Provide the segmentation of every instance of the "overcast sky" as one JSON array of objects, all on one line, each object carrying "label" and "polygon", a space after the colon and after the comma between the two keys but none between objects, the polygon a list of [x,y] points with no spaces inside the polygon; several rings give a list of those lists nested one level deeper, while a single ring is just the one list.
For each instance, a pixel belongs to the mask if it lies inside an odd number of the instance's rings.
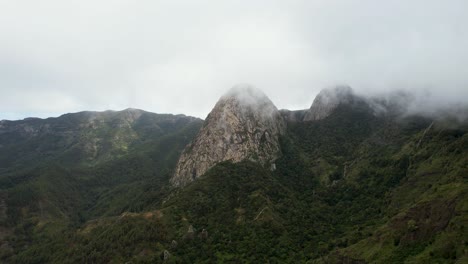
[{"label": "overcast sky", "polygon": [[130,107],[161,113],[182,113],[204,118],[222,94],[237,83],[249,83],[264,91],[279,108],[296,109],[308,108],[316,95],[322,88],[339,84],[348,84],[359,93],[380,93],[398,89],[407,89],[445,103],[468,103],[468,1],[447,0],[337,1],[294,1],[242,1],[110,0],[106,1],[68,0],[0,0],[0,119],[16,119],[32,116],[44,117],[85,110],[118,110]]}]

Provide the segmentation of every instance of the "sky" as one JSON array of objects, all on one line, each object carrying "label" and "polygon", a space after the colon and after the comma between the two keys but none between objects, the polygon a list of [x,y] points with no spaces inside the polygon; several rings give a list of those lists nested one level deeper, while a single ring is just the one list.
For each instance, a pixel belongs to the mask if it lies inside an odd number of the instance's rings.
[{"label": "sky", "polygon": [[386,93],[397,90],[406,90],[425,98],[427,105],[468,104],[468,15],[468,0],[394,0],[390,1],[358,0],[219,1],[139,0],[67,0],[0,0],[0,119],[20,119],[31,116],[38,117],[58,116],[64,113],[88,110],[119,110],[131,107],[159,113],[185,114],[205,118],[220,96],[236,84],[248,83],[265,92],[279,109],[308,109],[320,89],[337,85],[349,85],[358,93],[369,95]]}]

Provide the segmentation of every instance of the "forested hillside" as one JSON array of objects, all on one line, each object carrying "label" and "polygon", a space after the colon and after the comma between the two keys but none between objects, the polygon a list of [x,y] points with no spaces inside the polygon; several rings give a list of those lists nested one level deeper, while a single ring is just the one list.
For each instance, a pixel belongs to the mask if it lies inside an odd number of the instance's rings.
[{"label": "forested hillside", "polygon": [[[152,208],[162,196],[170,172],[182,150],[198,130],[202,121],[193,117],[155,114],[133,109],[129,109],[119,112],[85,112],[65,115],[58,118],[42,119],[29,119],[21,121],[2,121],[0,129],[0,196],[2,208],[0,222],[1,255],[4,260],[13,254],[27,254],[28,247],[36,245],[36,239],[52,233],[62,237],[62,232],[73,230],[92,219],[118,215],[127,211],[141,211],[147,208]],[[30,262],[47,262],[34,253],[36,260]]]},{"label": "forested hillside", "polygon": [[286,132],[281,138],[281,156],[275,163],[276,170],[248,160],[239,163],[223,162],[213,167],[203,176],[182,188],[169,185],[169,178],[183,146],[194,137],[200,127],[201,121],[186,122],[165,135],[156,136],[141,144],[136,144],[120,157],[96,164],[79,166],[75,168],[64,166],[59,162],[44,162],[21,172],[9,172],[1,174],[3,210],[1,259],[7,263],[302,263],[462,263],[467,262],[468,183],[468,125],[452,120],[413,116],[376,115],[368,106],[339,105],[326,119],[305,122],[289,121]]}]

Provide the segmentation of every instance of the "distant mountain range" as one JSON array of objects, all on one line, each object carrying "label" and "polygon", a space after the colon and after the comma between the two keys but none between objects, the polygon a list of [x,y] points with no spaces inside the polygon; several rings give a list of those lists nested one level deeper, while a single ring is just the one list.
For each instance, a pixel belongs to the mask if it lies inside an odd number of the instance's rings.
[{"label": "distant mountain range", "polygon": [[30,118],[18,121],[0,121],[0,261],[6,263],[462,263],[468,261],[467,241],[468,205],[468,122],[457,113],[445,112],[422,115],[408,113],[401,101],[358,96],[350,87],[343,86],[322,90],[309,109],[296,111],[278,110],[263,92],[248,86],[236,86],[222,97],[205,120],[182,115],[156,114],[135,109],[100,112],[82,112],[45,119]]}]

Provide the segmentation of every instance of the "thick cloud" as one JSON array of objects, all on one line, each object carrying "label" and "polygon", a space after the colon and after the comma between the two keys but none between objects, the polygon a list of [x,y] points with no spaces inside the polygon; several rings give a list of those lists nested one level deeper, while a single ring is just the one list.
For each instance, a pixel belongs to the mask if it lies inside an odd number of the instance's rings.
[{"label": "thick cloud", "polygon": [[431,104],[468,103],[468,33],[466,29],[468,2],[464,0],[439,1],[417,0],[373,1],[369,0],[343,1],[216,1],[142,1],[120,0],[104,1],[19,0],[0,2],[0,119],[12,119],[30,116],[46,116],[83,110],[121,109],[133,107],[155,112],[183,113],[204,118],[220,96],[236,83],[249,83],[264,91],[279,108],[308,108],[321,88],[338,84],[350,84],[358,93],[377,94],[398,89],[405,89],[426,97]]}]

